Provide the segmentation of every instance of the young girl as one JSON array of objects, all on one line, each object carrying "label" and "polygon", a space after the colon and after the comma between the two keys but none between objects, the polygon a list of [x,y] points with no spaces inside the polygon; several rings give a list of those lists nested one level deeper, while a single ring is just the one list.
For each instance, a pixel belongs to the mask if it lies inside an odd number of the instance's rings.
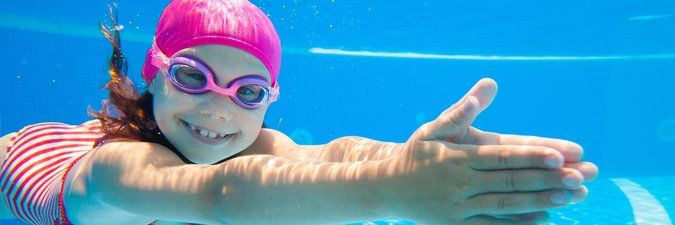
[{"label": "young girl", "polygon": [[159,21],[154,42],[147,55],[142,75],[150,87],[140,96],[126,76],[126,61],[121,51],[118,30],[101,28],[113,46],[109,83],[110,97],[101,112],[91,112],[96,119],[77,126],[53,123],[31,125],[0,139],[0,186],[2,193],[0,215],[8,218],[15,217],[32,224],[165,224],[171,221],[210,224],[334,224],[396,217],[426,224],[514,224],[547,222],[549,216],[543,211],[583,200],[588,192],[581,182],[594,180],[598,169],[591,163],[580,162],[583,151],[579,145],[563,140],[482,132],[470,126],[477,115],[490,104],[496,93],[496,84],[491,80],[482,80],[461,100],[433,121],[420,127],[405,144],[386,143],[355,137],[339,138],[325,145],[299,146],[282,133],[261,127],[267,108],[279,95],[280,42],[271,22],[257,7],[244,0],[174,0],[165,9]]}]

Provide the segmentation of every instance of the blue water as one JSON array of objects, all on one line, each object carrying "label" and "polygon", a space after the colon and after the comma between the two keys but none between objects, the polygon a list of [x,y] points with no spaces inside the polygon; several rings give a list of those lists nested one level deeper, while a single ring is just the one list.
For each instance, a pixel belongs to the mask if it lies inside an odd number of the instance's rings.
[{"label": "blue water", "polygon": [[[552,212],[555,224],[668,224],[661,216],[651,223],[640,214],[644,205],[631,203],[628,196],[638,196],[647,203],[643,190],[652,195],[657,204],[646,204],[648,209],[665,209],[664,216],[673,218],[675,194],[668,188],[675,185],[675,66],[675,1],[655,0],[584,1],[580,0],[554,1],[499,0],[481,1],[324,0],[264,1],[253,1],[269,14],[281,37],[284,50],[280,80],[282,94],[280,101],[271,106],[265,121],[267,125],[288,134],[301,143],[324,143],[337,137],[355,135],[386,141],[403,142],[420,125],[431,120],[456,100],[479,78],[491,77],[500,84],[497,100],[477,119],[476,126],[484,130],[564,138],[583,144],[586,152],[585,159],[595,162],[601,169],[600,181],[589,184],[590,194],[587,202]],[[97,23],[106,20],[107,4],[99,1],[25,1],[0,1],[0,60],[3,64],[0,83],[0,134],[6,134],[36,122],[55,121],[77,124],[87,120],[86,110],[89,105],[98,108],[106,93],[97,89],[106,81],[105,69],[110,47],[98,32]],[[142,83],[138,76],[147,49],[150,45],[156,21],[166,1],[139,1],[123,0],[119,2],[123,45],[130,62],[129,70],[135,81]],[[621,189],[633,184],[639,185],[642,189]],[[16,224],[16,221],[0,221],[0,224]]]}]

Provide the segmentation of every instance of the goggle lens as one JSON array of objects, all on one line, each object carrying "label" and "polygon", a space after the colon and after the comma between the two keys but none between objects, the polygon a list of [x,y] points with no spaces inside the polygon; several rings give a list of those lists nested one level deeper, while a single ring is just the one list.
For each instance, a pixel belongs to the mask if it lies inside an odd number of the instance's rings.
[{"label": "goggle lens", "polygon": [[207,87],[207,77],[202,72],[195,68],[187,65],[177,64],[172,67],[170,72],[172,76],[171,77],[179,84],[184,88],[195,89],[201,89]]},{"label": "goggle lens", "polygon": [[250,84],[248,85],[240,86],[237,90],[236,97],[242,102],[246,104],[254,105],[263,102],[263,101],[267,95],[267,89],[257,85]]}]

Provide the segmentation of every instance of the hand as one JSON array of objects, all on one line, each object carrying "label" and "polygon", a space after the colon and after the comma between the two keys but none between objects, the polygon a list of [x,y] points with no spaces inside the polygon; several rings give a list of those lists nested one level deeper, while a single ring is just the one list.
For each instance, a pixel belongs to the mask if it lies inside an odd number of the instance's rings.
[{"label": "hand", "polygon": [[[462,145],[432,138],[436,133],[431,132],[440,119],[420,127],[403,146],[401,154],[392,159],[387,169],[392,177],[384,186],[387,201],[392,216],[424,224],[501,224],[544,223],[548,221],[548,214],[541,211],[566,206],[571,200],[569,189],[580,189],[583,177],[575,169],[561,168],[564,156],[559,152],[546,146],[517,145]],[[565,184],[562,178],[569,175],[572,185]],[[478,109],[467,107],[467,113]]]},{"label": "hand", "polygon": [[[420,141],[429,143],[436,142],[448,142],[459,144],[508,147],[499,150],[485,151],[480,154],[468,154],[476,162],[472,169],[477,170],[500,170],[517,168],[521,171],[504,171],[512,178],[484,176],[486,183],[515,178],[512,174],[520,174],[522,180],[532,182],[542,182],[547,184],[531,190],[524,190],[516,189],[505,192],[521,191],[530,191],[523,193],[506,193],[524,199],[531,199],[535,191],[562,191],[572,194],[571,202],[580,202],[586,197],[587,191],[584,186],[580,186],[581,180],[592,181],[597,175],[597,168],[594,164],[586,162],[579,162],[584,151],[578,144],[563,140],[529,136],[507,135],[483,132],[470,126],[476,116],[490,104],[494,98],[497,90],[496,83],[490,79],[483,79],[476,84],[460,101],[442,113],[436,120],[421,127],[406,144],[408,153],[413,152],[429,152],[430,145],[422,144],[411,144]],[[502,206],[509,209],[495,217],[480,214],[464,222],[475,221],[483,221],[492,224],[499,221],[509,223],[506,221],[535,222],[544,222],[548,220],[547,213],[536,210],[519,212],[518,206]],[[531,170],[538,168],[544,168],[555,169],[558,176],[554,176],[553,180],[561,181],[563,176],[569,176],[570,181],[576,181],[579,185],[556,187],[550,178],[541,177],[542,170]],[[532,147],[540,147],[549,152],[549,165],[542,164],[536,165],[532,164],[529,170],[526,164],[516,165],[512,163],[541,161],[541,150],[532,152]],[[557,151],[559,154],[553,154],[549,151]],[[495,192],[504,192],[503,190],[491,190]],[[481,196],[480,191],[474,196]],[[564,168],[559,167],[565,162]],[[554,190],[556,188],[569,190]],[[467,190],[475,189],[467,187]],[[544,210],[544,206],[539,209]]]},{"label": "hand", "polygon": [[474,85],[463,98],[446,110],[433,122],[429,126],[429,140],[443,140],[458,144],[485,145],[524,145],[543,146],[552,148],[560,152],[564,157],[565,163],[564,167],[575,169],[583,174],[584,180],[587,182],[595,180],[598,174],[598,168],[593,163],[587,162],[580,162],[583,155],[583,148],[579,145],[570,141],[532,136],[508,135],[489,132],[484,132],[471,126],[478,114],[487,108],[495,98],[498,89],[495,81],[491,79],[487,78],[481,80]]}]

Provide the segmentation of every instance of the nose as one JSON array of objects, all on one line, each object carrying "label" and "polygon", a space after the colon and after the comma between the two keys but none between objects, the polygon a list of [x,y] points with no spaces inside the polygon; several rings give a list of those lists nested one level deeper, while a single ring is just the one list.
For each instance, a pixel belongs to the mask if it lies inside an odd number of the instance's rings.
[{"label": "nose", "polygon": [[235,103],[227,96],[212,92],[206,94],[208,95],[206,102],[205,100],[199,105],[198,112],[203,115],[207,116],[212,119],[217,120],[225,121],[229,121],[233,119],[232,107],[236,107]]}]

